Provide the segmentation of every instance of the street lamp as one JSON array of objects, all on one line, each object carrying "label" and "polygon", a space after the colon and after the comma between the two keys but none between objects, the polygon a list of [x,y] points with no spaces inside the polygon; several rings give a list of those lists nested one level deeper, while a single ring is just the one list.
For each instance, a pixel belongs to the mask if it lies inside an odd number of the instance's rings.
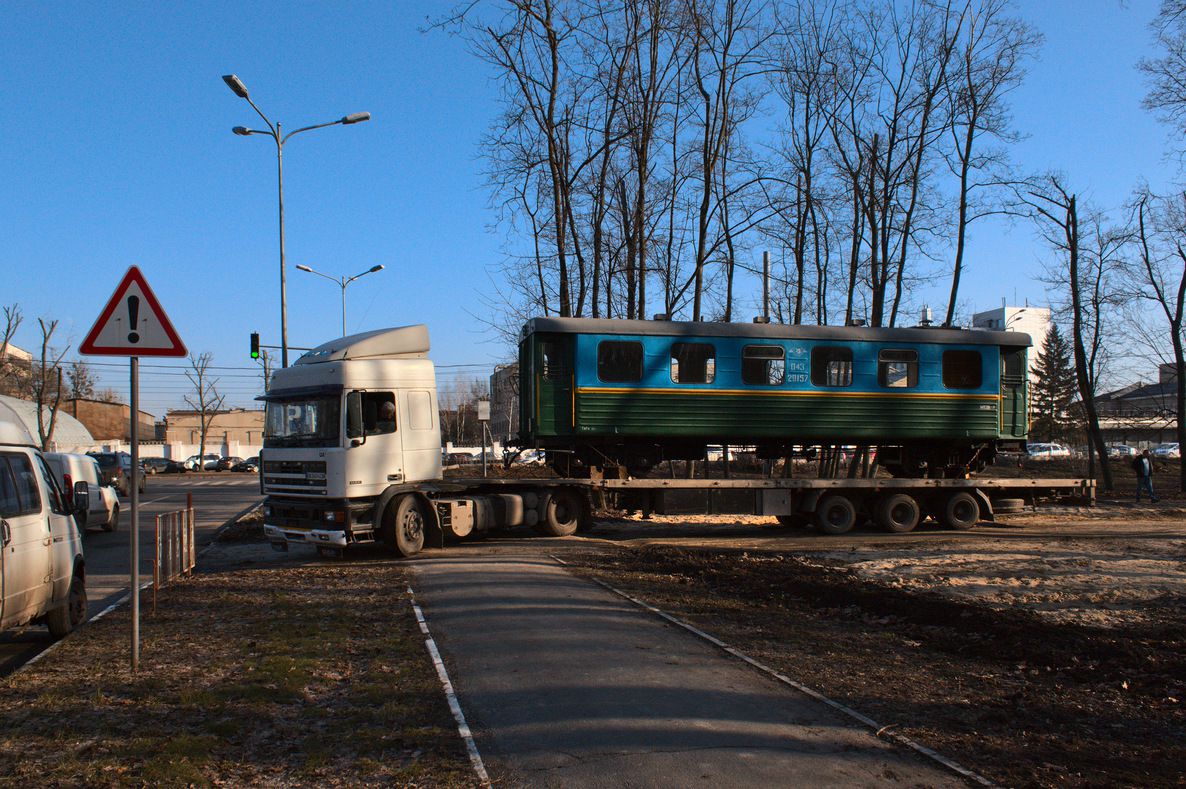
[{"label": "street lamp", "polygon": [[342,294],[342,337],[346,336],[346,297],[345,299],[346,288],[350,283],[368,274],[377,272],[385,268],[382,264],[376,265],[366,271],[350,277],[334,277],[317,271],[308,266],[299,263],[296,267],[299,270],[317,275],[330,280],[334,282],[340,286]]},{"label": "street lamp", "polygon": [[288,355],[287,336],[284,214],[282,154],[283,145],[291,137],[302,132],[337,125],[350,125],[370,120],[370,112],[352,113],[334,121],[307,126],[283,135],[279,121],[273,124],[262,112],[250,98],[246,87],[236,75],[231,74],[221,77],[235,95],[247,101],[268,126],[268,131],[256,130],[241,126],[233,127],[232,132],[237,135],[248,136],[255,134],[263,134],[272,137],[276,145],[278,173],[278,192],[280,255],[281,332],[282,367],[287,367]]}]

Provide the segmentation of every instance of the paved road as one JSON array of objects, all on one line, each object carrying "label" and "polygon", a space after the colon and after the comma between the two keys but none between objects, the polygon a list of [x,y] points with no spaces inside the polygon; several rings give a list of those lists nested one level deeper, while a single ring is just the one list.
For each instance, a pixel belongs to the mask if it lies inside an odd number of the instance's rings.
[{"label": "paved road", "polygon": [[768,678],[704,642],[555,565],[543,547],[488,545],[451,547],[448,554],[414,563],[417,593],[494,780],[504,786],[803,786],[963,786],[967,784],[905,750],[879,740],[823,705]]},{"label": "paved road", "polygon": [[[155,475],[150,477],[140,501],[140,543],[142,582],[151,579],[151,561],[155,556],[154,519],[156,515],[185,508],[186,494],[192,494],[196,515],[195,537],[199,547],[209,540],[214,531],[228,519],[260,498],[257,475],[225,473],[215,474],[181,475]],[[130,500],[122,497],[120,524],[115,532],[89,531],[84,534],[84,553],[87,563],[88,614],[93,616],[121,597],[129,589]],[[0,676],[7,674],[50,644],[51,640],[44,626],[31,626],[23,630],[0,634]]]}]

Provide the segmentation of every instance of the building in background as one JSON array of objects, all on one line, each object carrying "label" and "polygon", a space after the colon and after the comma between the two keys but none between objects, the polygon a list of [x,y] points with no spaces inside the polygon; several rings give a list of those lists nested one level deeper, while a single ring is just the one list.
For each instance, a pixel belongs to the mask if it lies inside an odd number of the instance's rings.
[{"label": "building in background", "polygon": [[[97,442],[111,441],[118,442],[130,442],[130,406],[122,403],[116,403],[86,398],[62,400],[61,411],[68,413],[83,424]],[[142,441],[158,440],[164,437],[158,435],[155,416],[140,410],[138,424],[138,435]]]},{"label": "building in background", "polygon": [[1003,303],[1001,307],[987,311],[975,313],[972,320],[973,328],[1001,331],[1014,331],[1029,334],[1033,343],[1027,354],[1029,383],[1031,388],[1037,380],[1035,369],[1038,355],[1042,348],[1051,325],[1051,312],[1049,308],[1028,306],[1020,307],[1007,306]]},{"label": "building in background", "polygon": [[1099,396],[1095,400],[1100,419],[1100,425],[1106,441],[1131,445],[1140,448],[1176,440],[1177,419],[1176,396],[1176,370],[1174,364],[1160,364],[1158,374],[1158,382],[1150,384],[1138,382]]},{"label": "building in background", "polygon": [[[265,416],[263,410],[232,409],[214,414],[207,431],[207,443],[209,447],[233,444],[256,447],[262,445]],[[201,429],[199,412],[191,410],[169,410],[165,419],[165,444],[199,444]],[[228,450],[223,454],[240,454]],[[208,449],[215,453],[219,449]]]},{"label": "building in background", "polygon": [[518,363],[497,365],[490,379],[490,395],[491,409],[490,430],[494,440],[504,443],[519,434]]}]

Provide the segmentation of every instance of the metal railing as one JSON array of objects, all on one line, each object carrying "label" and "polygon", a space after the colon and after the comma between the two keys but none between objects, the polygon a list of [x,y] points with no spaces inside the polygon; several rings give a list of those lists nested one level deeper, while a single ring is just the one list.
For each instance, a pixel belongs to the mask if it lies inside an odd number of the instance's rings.
[{"label": "metal railing", "polygon": [[156,592],[161,586],[179,578],[191,575],[196,564],[196,546],[194,537],[195,521],[195,512],[192,507],[155,516],[155,537],[156,557],[153,562],[153,608],[155,613],[156,603]]}]

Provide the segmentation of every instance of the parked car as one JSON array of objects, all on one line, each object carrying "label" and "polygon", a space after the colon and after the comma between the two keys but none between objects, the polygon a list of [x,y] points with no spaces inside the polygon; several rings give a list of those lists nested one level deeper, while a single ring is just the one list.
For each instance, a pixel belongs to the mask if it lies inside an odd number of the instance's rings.
[{"label": "parked car", "polygon": [[217,471],[230,470],[235,465],[242,462],[243,458],[232,456],[225,456],[218,459],[214,464],[213,470]]},{"label": "parked car", "polygon": [[74,511],[74,518],[79,529],[100,528],[108,533],[114,531],[118,526],[120,511],[117,493],[113,487],[102,483],[102,472],[95,458],[84,454],[58,453],[45,453],[45,457],[63,491],[73,490],[75,482],[82,481],[88,483],[88,509]]},{"label": "parked car", "polygon": [[1070,449],[1064,445],[1053,443],[1032,443],[1027,446],[1027,453],[1030,460],[1036,460],[1041,461],[1073,457]]},{"label": "parked car", "polygon": [[1156,447],[1152,451],[1152,455],[1160,459],[1180,459],[1180,444],[1175,442],[1162,444]]},{"label": "parked car", "polygon": [[147,474],[152,475],[165,472],[169,464],[173,462],[166,458],[160,457],[141,458],[141,465]]},{"label": "parked car", "polygon": [[466,465],[480,462],[480,455],[476,455],[466,452],[452,452],[444,455],[442,462],[444,466],[453,466]]},{"label": "parked car", "polygon": [[1109,458],[1121,459],[1132,458],[1141,453],[1138,450],[1131,446],[1120,444],[1110,444],[1107,448]]},{"label": "parked car", "polygon": [[[131,458],[129,454],[121,452],[91,452],[87,454],[96,460],[101,470],[103,483],[114,487],[120,496],[127,497],[130,492]],[[140,493],[144,493],[146,489],[146,474],[139,474],[138,489]]]},{"label": "parked car", "polygon": [[187,470],[195,471],[204,469],[211,464],[216,462],[221,458],[217,454],[207,453],[201,456],[197,455],[193,455],[187,458],[183,464]]},{"label": "parked car", "polygon": [[260,461],[258,456],[253,456],[237,463],[229,469],[233,472],[259,472]]},{"label": "parked car", "polygon": [[83,480],[75,481],[73,491],[64,492],[19,416],[9,406],[0,404],[0,543],[4,548],[0,564],[0,631],[31,624],[45,623],[54,638],[61,638],[85,620],[87,604],[84,561],[81,534],[74,517],[75,511],[89,511],[90,486]]}]

